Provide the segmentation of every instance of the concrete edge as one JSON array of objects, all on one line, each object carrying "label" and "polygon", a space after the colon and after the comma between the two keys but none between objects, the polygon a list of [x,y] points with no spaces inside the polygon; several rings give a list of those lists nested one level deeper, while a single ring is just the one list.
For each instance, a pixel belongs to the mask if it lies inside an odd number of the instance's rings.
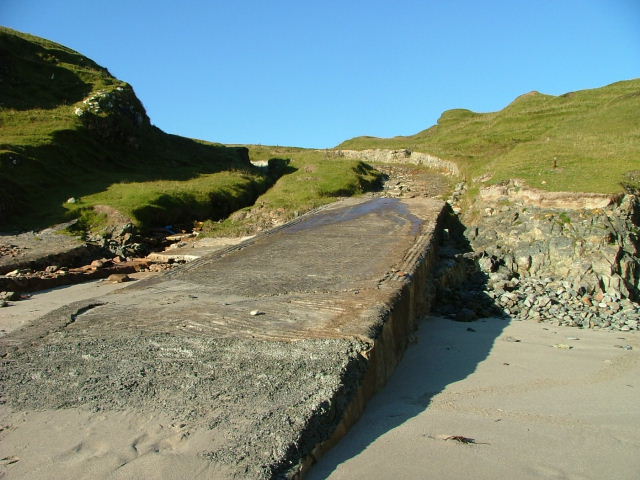
[{"label": "concrete edge", "polygon": [[411,336],[417,328],[418,319],[430,312],[432,300],[432,286],[431,277],[435,267],[439,242],[438,229],[445,222],[446,210],[444,207],[436,220],[436,229],[433,236],[423,236],[406,255],[404,263],[406,276],[390,278],[390,281],[402,281],[404,284],[389,301],[385,309],[382,327],[378,334],[370,344],[371,348],[366,352],[368,359],[367,370],[354,396],[343,411],[339,423],[328,439],[316,445],[309,455],[302,459],[299,469],[290,478],[294,480],[301,480],[318,459],[336,445],[359,419],[363,413],[368,402],[376,392],[382,389],[395,370],[411,340]]}]

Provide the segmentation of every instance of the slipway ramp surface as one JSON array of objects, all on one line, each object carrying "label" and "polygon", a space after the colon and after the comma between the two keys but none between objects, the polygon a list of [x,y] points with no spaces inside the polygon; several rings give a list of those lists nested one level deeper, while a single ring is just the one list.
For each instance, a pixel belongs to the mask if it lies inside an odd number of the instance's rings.
[{"label": "slipway ramp surface", "polygon": [[[74,303],[49,313],[31,325],[1,338],[2,422],[13,427],[1,432],[0,455],[21,460],[2,466],[11,478],[99,478],[102,473],[108,478],[294,478],[303,476],[314,460],[334,444],[358,418],[368,398],[385,383],[403,353],[417,318],[429,309],[430,271],[435,263],[437,239],[445,211],[443,202],[427,199],[347,199],[244,242],[161,275],[98,298]],[[60,452],[30,462],[34,447],[18,441],[32,422],[48,418],[50,444],[60,442]],[[135,439],[127,429],[145,432]],[[112,436],[95,433],[117,428]]]}]

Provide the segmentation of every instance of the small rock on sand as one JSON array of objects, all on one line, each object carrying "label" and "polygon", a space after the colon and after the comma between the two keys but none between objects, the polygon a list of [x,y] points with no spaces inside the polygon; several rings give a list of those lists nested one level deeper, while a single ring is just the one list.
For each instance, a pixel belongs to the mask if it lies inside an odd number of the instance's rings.
[{"label": "small rock on sand", "polygon": [[106,280],[112,283],[121,283],[130,281],[132,279],[126,274],[111,274]]}]

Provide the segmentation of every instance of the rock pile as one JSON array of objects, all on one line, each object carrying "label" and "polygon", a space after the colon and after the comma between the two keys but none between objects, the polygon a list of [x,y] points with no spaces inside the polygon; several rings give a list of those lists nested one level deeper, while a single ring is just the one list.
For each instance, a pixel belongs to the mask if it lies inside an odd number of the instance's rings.
[{"label": "rock pile", "polygon": [[627,195],[620,202],[605,209],[573,210],[546,209],[511,203],[494,205],[483,205],[479,216],[466,215],[465,223],[468,227],[465,234],[472,248],[479,256],[479,266],[487,275],[500,269],[522,280],[530,276],[534,281],[547,278],[560,279],[569,283],[569,289],[591,295],[603,294],[615,298],[628,298],[634,300],[640,298],[640,262],[638,255],[640,248],[640,205],[636,197]]},{"label": "rock pile", "polygon": [[[459,321],[472,321],[480,317],[501,315],[518,320],[530,320],[568,326],[626,331],[640,329],[640,306],[637,302],[637,249],[635,198],[629,199],[608,211],[554,211],[528,210],[516,205],[504,205],[488,212],[470,229],[463,226],[454,214],[445,233],[449,233],[440,249],[440,261],[435,276],[437,302],[435,312]],[[527,258],[523,253],[533,252],[539,257]],[[574,274],[579,266],[582,274]]]},{"label": "rock pile", "polygon": [[[93,244],[117,257],[141,257],[147,255],[151,248],[161,246],[164,242],[167,231],[161,232],[157,235],[148,235],[142,236],[134,224],[128,221],[116,221],[114,224],[100,232],[88,236],[87,241]],[[100,212],[107,212],[111,207],[101,206],[97,206],[96,210]],[[108,214],[114,215],[112,211]]]},{"label": "rock pile", "polygon": [[112,274],[132,273],[142,271],[158,271],[169,267],[155,267],[153,261],[143,258],[127,258],[115,257],[111,259],[104,258],[92,261],[90,264],[75,268],[53,265],[48,266],[42,270],[34,270],[27,268],[17,269],[0,277],[0,291],[31,292],[59,286],[73,284],[107,277]]},{"label": "rock pile", "polygon": [[582,290],[575,290],[570,282],[551,278],[517,277],[508,278],[504,273],[491,273],[489,277],[485,294],[494,301],[504,314],[518,320],[532,320],[542,322],[550,322],[558,325],[588,328],[602,328],[625,331],[638,329],[640,322],[640,305],[627,298],[622,298],[619,293],[605,294],[601,292],[589,294]]},{"label": "rock pile", "polygon": [[0,256],[9,256],[14,257],[21,253],[23,249],[16,245],[10,244],[6,245],[0,245]]},{"label": "rock pile", "polygon": [[520,277],[504,269],[487,275],[478,269],[473,273],[479,262],[474,261],[474,253],[457,253],[453,257],[446,251],[440,259],[440,266],[436,280],[437,287],[435,313],[446,316],[458,321],[470,321],[489,316],[503,316],[517,320],[531,320],[539,322],[548,322],[556,325],[626,331],[640,329],[640,304],[618,294],[588,293],[583,290],[576,290],[569,281],[549,278]]}]

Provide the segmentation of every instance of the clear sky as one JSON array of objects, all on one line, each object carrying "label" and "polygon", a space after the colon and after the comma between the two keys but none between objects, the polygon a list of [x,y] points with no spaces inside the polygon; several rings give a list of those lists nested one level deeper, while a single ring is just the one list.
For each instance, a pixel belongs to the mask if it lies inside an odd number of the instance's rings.
[{"label": "clear sky", "polygon": [[602,86],[616,81],[640,77],[640,0],[374,0],[366,1],[344,0],[138,0],[99,2],[91,0],[0,0],[0,24],[56,41],[85,54],[111,71],[115,76],[132,84],[155,125],[170,133],[225,143],[254,143],[325,148],[357,135],[388,136],[413,134],[434,124],[445,109],[464,108],[482,112],[499,110],[520,94],[533,90],[554,94]]}]

